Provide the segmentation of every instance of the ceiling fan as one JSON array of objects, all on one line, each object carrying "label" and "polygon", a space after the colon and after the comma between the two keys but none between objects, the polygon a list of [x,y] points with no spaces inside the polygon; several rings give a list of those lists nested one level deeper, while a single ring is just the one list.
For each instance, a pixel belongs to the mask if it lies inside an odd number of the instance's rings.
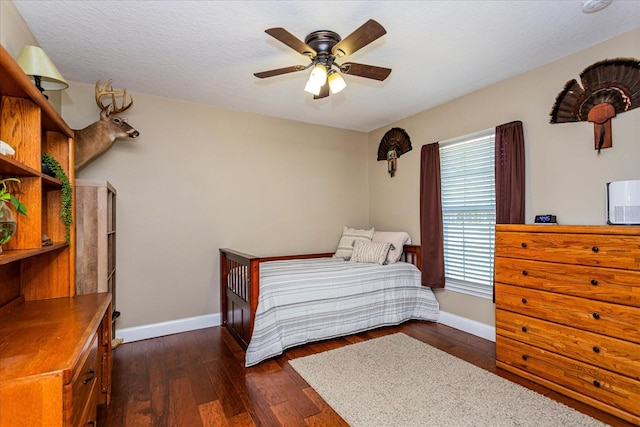
[{"label": "ceiling fan", "polygon": [[262,72],[254,73],[257,78],[265,78],[313,68],[304,90],[313,94],[315,99],[326,98],[330,92],[335,94],[347,86],[339,72],[356,76],[383,81],[388,77],[392,70],[387,68],[350,62],[340,64],[336,63],[336,59],[348,56],[386,34],[386,30],[375,20],[370,19],[343,40],[338,33],[326,30],[315,31],[307,35],[304,42],[283,28],[278,27],[265,30],[265,32],[301,54],[309,57],[311,61],[307,66],[297,65]]}]

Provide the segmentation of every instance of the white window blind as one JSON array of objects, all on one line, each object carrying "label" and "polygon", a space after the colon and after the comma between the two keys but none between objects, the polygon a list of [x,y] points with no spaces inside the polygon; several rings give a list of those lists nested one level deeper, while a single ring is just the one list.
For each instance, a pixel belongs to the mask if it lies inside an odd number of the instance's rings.
[{"label": "white window blind", "polygon": [[442,204],[443,218],[446,288],[482,297],[492,297],[496,207],[495,206],[495,179],[494,162],[495,131],[493,130],[442,142],[440,147]]}]

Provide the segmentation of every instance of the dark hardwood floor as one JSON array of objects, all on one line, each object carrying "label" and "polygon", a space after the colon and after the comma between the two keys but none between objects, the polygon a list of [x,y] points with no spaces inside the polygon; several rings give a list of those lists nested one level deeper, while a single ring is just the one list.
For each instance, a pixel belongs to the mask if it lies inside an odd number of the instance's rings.
[{"label": "dark hardwood floor", "polygon": [[290,366],[288,360],[397,332],[402,332],[476,365],[543,394],[613,426],[632,426],[626,422],[495,367],[495,347],[494,343],[437,323],[411,321],[399,326],[383,328],[347,337],[307,345],[289,350],[283,355],[250,368],[244,368],[244,353],[226,330],[221,326],[120,345],[114,352],[113,387],[111,405],[99,408],[98,425],[103,426],[286,426],[343,426],[347,425]]}]

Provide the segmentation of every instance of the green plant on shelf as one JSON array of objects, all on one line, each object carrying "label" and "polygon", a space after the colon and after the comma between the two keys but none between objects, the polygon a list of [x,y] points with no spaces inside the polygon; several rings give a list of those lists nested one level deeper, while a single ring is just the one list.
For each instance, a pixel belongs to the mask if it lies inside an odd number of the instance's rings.
[{"label": "green plant on shelf", "polygon": [[20,183],[20,180],[17,178],[5,178],[0,181],[2,188],[0,188],[0,202],[10,202],[13,206],[17,213],[27,216],[27,211],[26,206],[22,203],[14,196],[10,192],[7,185],[8,182],[13,182]]},{"label": "green plant on shelf", "polygon": [[48,154],[43,152],[42,155],[42,161],[47,167],[62,183],[62,195],[61,218],[66,227],[65,236],[66,243],[70,243],[70,232],[73,221],[72,217],[72,186],[64,170],[58,162],[58,161]]},{"label": "green plant on shelf", "polygon": [[14,216],[10,208],[12,204],[17,213],[27,215],[27,209],[15,196],[11,194],[8,185],[9,182],[13,182],[20,183],[20,179],[11,177],[13,178],[5,178],[0,180],[1,185],[0,190],[0,254],[2,251],[2,246],[10,240],[16,234],[17,226]]}]

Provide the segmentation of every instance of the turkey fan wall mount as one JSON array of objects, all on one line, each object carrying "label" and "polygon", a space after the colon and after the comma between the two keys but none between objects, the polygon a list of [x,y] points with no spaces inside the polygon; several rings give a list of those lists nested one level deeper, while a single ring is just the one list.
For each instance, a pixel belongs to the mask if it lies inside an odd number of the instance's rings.
[{"label": "turkey fan wall mount", "polygon": [[394,127],[385,133],[378,147],[377,159],[378,161],[387,160],[388,164],[388,172],[390,177],[394,177],[397,169],[397,159],[402,155],[412,150],[412,147],[410,137],[404,129],[398,127]]},{"label": "turkey fan wall mount", "polygon": [[255,73],[253,74],[259,78],[265,78],[305,70],[313,68],[304,90],[313,94],[315,99],[321,99],[329,96],[330,92],[335,94],[343,89],[346,85],[340,73],[382,81],[388,77],[392,70],[388,68],[350,62],[339,64],[335,60],[350,55],[386,34],[386,30],[375,20],[370,19],[343,40],[336,32],[325,30],[315,31],[307,35],[304,42],[283,28],[278,27],[265,30],[266,33],[303,55],[308,56],[311,62],[306,65],[297,65]]},{"label": "turkey fan wall mount", "polygon": [[603,60],[586,68],[579,74],[583,87],[574,79],[567,82],[562,90],[557,96],[550,114],[550,123],[560,123],[584,121],[594,122],[594,145],[599,154],[601,148],[612,148],[611,119],[617,115],[640,106],[640,60],[633,58],[617,58]]}]

